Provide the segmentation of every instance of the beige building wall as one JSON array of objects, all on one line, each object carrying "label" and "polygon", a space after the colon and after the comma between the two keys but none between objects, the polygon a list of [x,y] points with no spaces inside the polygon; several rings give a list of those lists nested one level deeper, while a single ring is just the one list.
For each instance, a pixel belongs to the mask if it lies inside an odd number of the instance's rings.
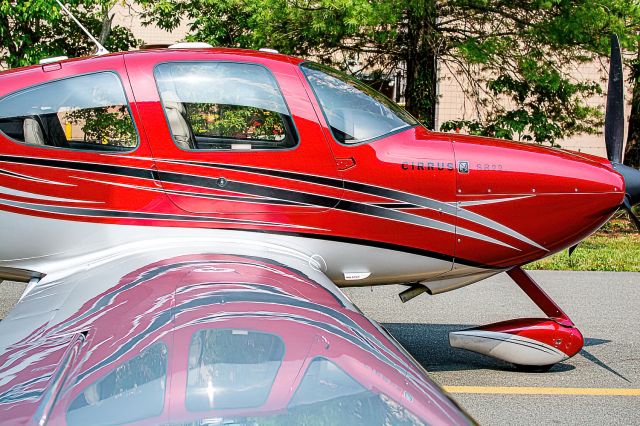
[{"label": "beige building wall", "polygon": [[[468,97],[463,89],[465,81],[455,70],[449,67],[443,66],[439,71],[440,80],[438,89],[439,97],[437,120],[437,126],[447,121],[464,119],[471,120],[478,118],[478,112],[472,99]],[[600,107],[603,113],[605,112],[608,69],[608,63],[593,62],[582,64],[571,73],[578,80],[587,80],[600,82],[604,94],[585,100],[586,105]],[[577,135],[556,142],[563,148],[606,157],[606,149],[604,141],[604,127],[601,133],[592,135],[587,134]],[[625,136],[627,131],[630,106],[627,102],[625,109]],[[627,99],[631,99],[631,94],[628,90]]]},{"label": "beige building wall", "polygon": [[183,40],[188,32],[188,21],[183,21],[179,27],[170,32],[164,30],[152,25],[148,26],[144,26],[140,17],[141,11],[140,6],[134,4],[130,7],[121,5],[115,6],[113,10],[115,15],[113,24],[122,26],[130,29],[136,38],[142,40],[144,44],[152,45],[155,44],[172,44]]},{"label": "beige building wall", "polygon": [[[439,72],[440,81],[438,90],[440,96],[437,117],[436,116],[437,126],[446,121],[456,119],[472,119],[477,118],[474,102],[466,96],[461,86],[465,81],[444,65]],[[131,29],[136,38],[143,40],[145,44],[170,44],[183,40],[188,31],[188,22],[183,22],[181,26],[172,32],[168,32],[153,26],[143,26],[139,17],[140,12],[135,6],[132,8],[117,6],[114,23]],[[606,156],[603,133],[596,135],[578,135],[557,142],[564,148],[601,156]],[[573,72],[576,78],[601,82],[606,93],[606,64],[595,63],[583,64]],[[601,106],[603,113],[606,100],[605,95],[588,100],[588,105]],[[626,115],[630,112],[630,108],[627,104]],[[628,120],[624,120],[627,127]],[[631,99],[629,94],[627,99]]]}]

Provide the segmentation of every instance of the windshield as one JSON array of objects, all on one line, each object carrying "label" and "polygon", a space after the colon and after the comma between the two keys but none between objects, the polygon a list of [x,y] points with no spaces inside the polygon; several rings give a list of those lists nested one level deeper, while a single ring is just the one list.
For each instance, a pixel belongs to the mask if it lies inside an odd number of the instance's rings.
[{"label": "windshield", "polygon": [[372,140],[380,137],[418,124],[417,120],[399,106],[378,92],[346,74],[318,64],[308,62],[301,65],[302,70],[313,90],[318,100],[335,139],[339,142],[347,144],[354,144]]}]

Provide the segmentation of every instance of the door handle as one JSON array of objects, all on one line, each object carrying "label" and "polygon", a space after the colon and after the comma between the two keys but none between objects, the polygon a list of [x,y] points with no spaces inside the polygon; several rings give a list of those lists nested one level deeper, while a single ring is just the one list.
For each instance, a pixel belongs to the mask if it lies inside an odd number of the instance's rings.
[{"label": "door handle", "polygon": [[349,157],[347,158],[337,158],[336,160],[336,164],[339,171],[342,171],[347,170],[353,167],[355,167],[356,163],[353,157]]}]

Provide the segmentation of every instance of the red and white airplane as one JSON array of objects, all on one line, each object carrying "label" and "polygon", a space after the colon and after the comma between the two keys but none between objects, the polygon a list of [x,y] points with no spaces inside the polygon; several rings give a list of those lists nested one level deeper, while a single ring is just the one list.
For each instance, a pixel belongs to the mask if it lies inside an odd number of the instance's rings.
[{"label": "red and white airplane", "polygon": [[407,284],[403,302],[424,292],[434,294],[450,291],[505,271],[544,312],[542,318],[523,318],[451,333],[450,344],[530,368],[545,369],[578,353],[584,340],[569,318],[520,266],[574,246],[599,228],[620,208],[630,209],[640,201],[640,172],[621,165],[623,104],[620,52],[615,42],[606,131],[610,159],[515,142],[428,131],[397,105],[350,77],[322,65],[271,52],[189,46],[56,61],[0,73],[0,279],[30,282],[21,300],[0,325],[0,418],[42,424],[52,419],[78,425],[112,412],[114,423],[203,422],[207,424],[253,424],[265,418],[287,424],[302,418],[295,406],[328,423],[341,403],[377,413],[381,424],[461,423],[469,421],[383,329],[357,311],[336,287]]}]

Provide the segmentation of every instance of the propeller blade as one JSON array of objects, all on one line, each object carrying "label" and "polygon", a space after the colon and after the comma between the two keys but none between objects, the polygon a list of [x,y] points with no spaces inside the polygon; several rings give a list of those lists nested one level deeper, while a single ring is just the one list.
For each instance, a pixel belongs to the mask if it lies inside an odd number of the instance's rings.
[{"label": "propeller blade", "polygon": [[618,36],[614,34],[611,37],[611,53],[605,121],[605,140],[608,158],[611,162],[622,163],[624,130],[624,92],[623,69],[621,51]]},{"label": "propeller blade", "polygon": [[627,197],[626,196],[623,203],[623,207],[627,212],[631,220],[635,225],[637,228],[639,232],[640,230],[640,218],[637,217],[633,212],[632,207]]}]

